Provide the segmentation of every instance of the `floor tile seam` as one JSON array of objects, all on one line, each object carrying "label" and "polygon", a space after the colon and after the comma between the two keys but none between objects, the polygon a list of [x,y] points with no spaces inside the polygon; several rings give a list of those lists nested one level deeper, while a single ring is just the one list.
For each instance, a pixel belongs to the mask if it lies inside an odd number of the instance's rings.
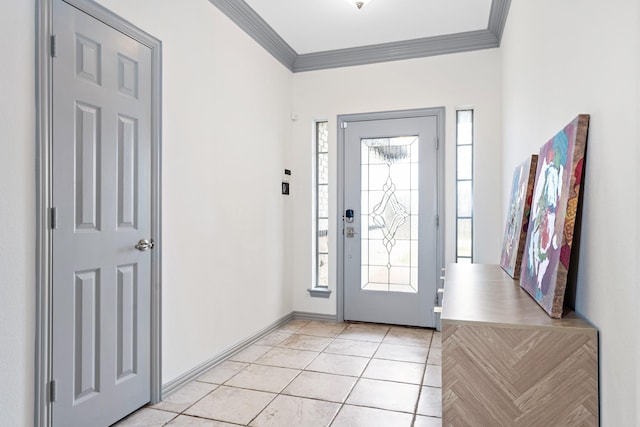
[{"label": "floor tile seam", "polygon": [[[354,389],[362,377],[364,372],[369,365],[373,357],[380,347],[381,343],[378,343],[375,350],[374,350],[372,355],[367,359],[369,359],[367,363],[361,372],[357,377],[349,377],[352,378],[356,378],[356,379],[351,386],[344,399],[340,407],[328,425],[328,427],[332,426],[338,416],[342,411],[345,406],[347,401],[351,395]],[[338,337],[335,338],[338,339]],[[356,357],[358,356],[353,356]]]},{"label": "floor tile seam", "polygon": [[319,350],[311,350],[307,348],[303,348],[287,346],[276,346],[277,348],[286,349],[299,350],[304,351],[308,351],[319,352],[319,353],[323,352],[326,347],[326,346]]},{"label": "floor tile seam", "polygon": [[[382,342],[378,342],[376,347],[364,368],[359,375],[347,394],[341,407],[339,411],[338,410],[338,414],[347,403],[353,392],[353,391],[362,378],[362,376],[366,370],[373,359],[373,357],[379,349],[381,345]],[[335,417],[333,421],[332,419],[332,424],[335,419]],[[336,416],[337,418],[337,413]]]},{"label": "floor tile seam", "polygon": [[[166,412],[170,412],[175,415],[175,416],[170,419],[170,420],[163,424],[163,426],[166,426],[173,422],[174,420],[180,416],[181,415],[170,411],[163,411]],[[128,415],[130,416],[125,417],[125,419],[134,414],[136,413],[134,412],[135,413]],[[151,409],[159,410],[160,409],[152,408]]]},{"label": "floor tile seam", "polygon": [[246,387],[231,385],[225,385],[227,384],[220,386],[222,387],[226,387],[226,388],[242,390],[248,391],[252,391],[262,393],[266,393],[276,395],[280,393],[280,392],[259,389]]},{"label": "floor tile seam", "polygon": [[169,423],[165,424],[165,426],[176,420],[177,417],[181,416],[185,416],[199,419],[209,421],[214,421],[218,422],[225,423],[235,426],[247,426],[244,424],[238,424],[234,422],[226,421],[218,419],[204,417],[204,416],[188,414],[181,413],[183,414],[176,414],[178,415],[169,422]]},{"label": "floor tile seam", "polygon": [[[244,370],[248,369],[252,366],[261,367],[268,367],[282,369],[286,369],[298,371],[302,370],[302,368],[296,368],[288,366],[281,366],[262,364],[264,363],[247,362],[249,366],[242,370]],[[223,384],[227,384],[225,383],[227,382],[234,378],[232,377],[223,383]]]},{"label": "floor tile seam", "polygon": [[245,425],[248,426],[264,412],[274,401],[280,394],[275,394],[273,398]]},{"label": "floor tile seam", "polygon": [[272,350],[267,351],[264,355],[260,356],[259,358],[252,362],[248,362],[249,364],[253,364],[265,366],[271,366],[287,368],[296,369],[304,369],[316,359],[322,352],[306,350],[301,350],[289,348],[279,347],[274,347],[271,349],[277,349],[275,348],[284,349],[298,351],[304,351],[310,353],[316,353],[312,360],[306,364],[301,368],[291,368],[291,366],[286,366],[270,365],[265,363],[259,362],[259,359],[263,357],[265,355]]},{"label": "floor tile seam", "polygon": [[[241,372],[251,366],[251,363],[247,363],[247,366],[243,367],[240,371],[237,372],[228,379],[221,384],[215,383],[210,383],[203,381],[194,380],[202,383],[209,384],[213,384],[217,386],[212,390],[190,405],[182,411],[179,415],[183,415],[181,414],[192,416],[186,413],[190,408],[194,406],[201,401],[214,392],[222,387],[235,388],[242,388],[240,387],[236,387],[225,384],[236,376]],[[245,389],[246,390],[265,392],[261,390]],[[228,422],[221,420],[213,420],[215,421]],[[272,393],[271,391],[266,393]],[[200,418],[209,419],[202,417]]]},{"label": "floor tile seam", "polygon": [[397,380],[393,380],[378,378],[363,376],[362,378],[364,379],[380,381],[391,383],[401,384],[408,385],[413,385],[418,386],[421,384],[417,382],[410,382]]},{"label": "floor tile seam", "polygon": [[[210,384],[224,385],[228,381],[230,380],[252,364],[249,362],[242,362],[232,361],[228,359],[225,359],[216,365],[210,368],[199,376],[199,377],[194,379],[194,381]],[[228,378],[222,383],[214,382],[210,382],[199,379],[198,378],[206,374],[206,373],[219,367],[226,362],[231,362],[239,364],[243,364],[246,365],[236,372],[232,374],[232,376]]]},{"label": "floor tile seam", "polygon": [[418,343],[410,338],[409,337],[409,341],[403,341],[403,339],[396,336],[392,336],[394,337],[390,338],[382,344],[389,344],[402,345],[406,347],[431,347],[431,338],[429,338],[429,342],[422,341]]},{"label": "floor tile seam", "polygon": [[376,357],[375,354],[372,358],[372,359],[379,360],[395,362],[400,362],[418,364],[422,365],[426,365],[426,363],[424,362],[417,362],[412,360],[400,359],[394,359],[382,357]]},{"label": "floor tile seam", "polygon": [[[324,352],[322,351],[321,351],[307,364],[303,367],[297,375],[285,386],[279,394],[279,395],[292,383],[304,372],[315,372],[317,371],[310,371],[306,369]],[[333,338],[329,344],[328,343],[327,348],[332,343],[338,338]],[[325,373],[327,372],[316,372],[318,373]]]},{"label": "floor tile seam", "polygon": [[429,349],[426,357],[419,387],[418,394],[415,404],[413,414],[413,419],[411,425],[412,427],[415,425],[417,414],[419,404],[423,388],[424,380],[426,373],[429,356],[431,352],[431,344],[433,341],[433,335],[432,333],[429,345]]},{"label": "floor tile seam", "polygon": [[[241,372],[246,369],[254,363],[248,362],[235,362],[238,363],[245,363],[246,365],[241,369],[226,380],[221,384],[216,383],[212,383],[195,379],[194,381],[207,384],[211,384],[216,385],[216,387],[194,402],[179,413],[172,420],[172,421],[176,418],[181,415],[185,415],[192,416],[185,413],[189,410],[189,409],[217,390],[222,386],[231,387],[225,384],[232,379]],[[227,361],[232,361],[228,358],[220,362],[216,367]],[[278,394],[264,407],[266,408],[275,398]],[[298,377],[303,370],[300,370],[294,379]],[[284,387],[286,388],[293,380],[293,379]],[[213,421],[228,422],[221,420],[215,420]],[[258,390],[246,389],[253,391],[262,391]],[[208,419],[210,418],[199,417],[198,418]],[[254,420],[252,420],[246,425],[250,424]],[[270,366],[268,365],[259,365],[262,366]],[[216,369],[213,367],[209,369]],[[176,413],[171,411],[166,411],[169,412]],[[239,386],[234,388],[240,388]],[[261,413],[262,411],[258,412]]]},{"label": "floor tile seam", "polygon": [[[377,340],[358,339],[350,338],[352,341],[353,340],[358,341],[375,342],[379,344],[382,343],[382,342],[389,332],[391,328],[387,326],[387,329],[382,337],[379,341]],[[349,323],[349,325],[367,325],[367,323]],[[349,326],[347,326],[343,332],[336,338],[339,338],[348,330]],[[341,338],[343,339],[350,339],[349,338],[345,337]],[[376,328],[372,328],[373,330],[378,329]]]},{"label": "floor tile seam", "polygon": [[373,356],[364,356],[351,354],[339,353],[328,351],[326,349],[320,353],[331,355],[350,356],[355,357],[367,358],[371,358]]},{"label": "floor tile seam", "polygon": [[303,396],[298,394],[293,394],[285,393],[286,388],[281,392],[280,391],[279,395],[304,399],[316,401],[321,402],[331,403],[339,405],[343,405],[345,402],[344,400],[342,401],[329,400],[316,397],[307,396]]},{"label": "floor tile seam", "polygon": [[345,403],[343,402],[338,409],[332,418],[327,425],[327,427],[331,427],[335,421],[338,416],[341,412],[344,407]]},{"label": "floor tile seam", "polygon": [[[416,386],[421,386],[421,383],[411,383],[403,381],[393,380],[389,380],[377,378],[367,377],[364,376],[360,379],[364,379],[378,381],[382,382],[398,384]],[[424,372],[423,370],[423,374],[424,376]]]},{"label": "floor tile seam", "polygon": [[358,404],[346,402],[342,405],[345,406],[352,406],[371,409],[375,409],[385,411],[397,413],[410,415],[414,415],[412,412],[408,411],[397,410],[395,409],[382,408],[378,406],[375,406],[363,404]]},{"label": "floor tile seam", "polygon": [[323,371],[311,369],[306,369],[306,368],[302,371],[304,372],[317,373],[324,374],[333,375],[358,379],[360,378],[360,374],[358,375],[351,375],[340,373],[338,373]]},{"label": "floor tile seam", "polygon": [[382,344],[406,347],[412,347],[429,348],[431,343],[414,344],[403,342],[383,341]]},{"label": "floor tile seam", "polygon": [[[247,425],[248,426],[264,412],[278,397],[283,395],[283,391],[304,372],[305,372],[307,367],[317,359],[322,352],[318,352],[318,353],[310,362],[305,365],[295,377],[284,386],[280,392],[276,394],[272,400],[260,411],[255,416]],[[325,402],[332,403],[337,403],[335,402],[330,402],[325,400],[319,399],[314,399],[308,398],[308,399]],[[336,412],[336,414],[339,412],[341,407],[342,407],[343,403],[340,404],[340,406]],[[306,397],[293,396],[285,394],[284,396],[288,396],[295,397],[304,398]],[[337,338],[333,338],[327,346],[335,340]],[[354,384],[358,381],[355,381],[354,383]],[[346,402],[346,396],[345,399]]]},{"label": "floor tile seam", "polygon": [[[363,377],[364,373],[375,356],[380,347],[384,342],[384,338],[390,333],[391,327],[385,333],[381,341],[375,341],[359,340],[349,339],[352,341],[372,342],[377,344],[372,356],[368,357],[364,356],[345,355],[348,356],[368,359],[367,363],[359,376],[355,376],[339,374],[327,372],[307,370],[308,366],[312,364],[317,358],[321,354],[337,339],[342,339],[339,334],[333,338],[329,337],[324,337],[332,339],[321,352],[300,349],[300,351],[307,351],[317,353],[314,358],[301,369],[288,366],[281,366],[269,365],[261,363],[236,361],[236,363],[242,363],[247,365],[235,373],[222,384],[208,382],[197,379],[193,380],[202,383],[215,385],[216,387],[196,401],[187,407],[180,413],[159,409],[165,412],[176,414],[176,416],[172,418],[171,422],[181,415],[193,416],[185,413],[187,411],[196,404],[222,386],[232,388],[236,388],[273,394],[275,395],[267,404],[247,425],[254,421],[277,397],[281,395],[332,403],[341,405],[329,425],[333,422],[344,406],[347,405],[347,401],[351,395],[355,387],[362,378],[381,381],[412,385],[418,385],[414,383],[406,383],[399,381],[394,381]],[[303,396],[298,396],[287,394],[283,394],[284,390],[297,378],[303,373],[301,372],[310,372],[321,373],[331,375],[336,375],[351,378],[356,378],[345,398],[342,402],[334,402],[322,399]],[[281,368],[299,370],[298,374],[287,383],[281,391],[277,393],[270,391],[259,390],[248,388],[227,385],[227,382],[232,380],[236,376],[246,369],[251,365],[266,366]],[[414,413],[414,421],[417,410],[417,405],[423,385],[424,378],[424,374],[427,364],[425,363],[417,401]],[[365,405],[357,405],[349,404],[353,406],[369,407]],[[371,408],[385,410],[389,409],[377,408],[372,406]],[[279,346],[264,346],[274,348]],[[416,362],[405,361],[408,363],[418,363]],[[402,411],[392,411],[396,412],[409,413]],[[431,350],[429,349],[427,360]],[[232,360],[228,359],[220,363]],[[289,335],[297,334],[294,332]],[[302,336],[307,334],[298,334]],[[326,353],[330,355],[335,353]],[[375,358],[378,360],[387,360],[381,359]],[[205,419],[210,418],[198,417]],[[222,422],[228,421],[218,420]],[[304,327],[304,325],[299,328]]]},{"label": "floor tile seam", "polygon": [[295,335],[307,337],[320,338],[335,339],[339,334],[334,335],[336,336],[327,335],[323,335],[304,333],[297,332],[291,335],[293,336]]},{"label": "floor tile seam", "polygon": [[[302,351],[315,352],[321,352],[317,350],[312,350],[301,348],[292,347],[288,346],[284,346],[280,343],[273,346],[272,345],[272,349],[277,349],[275,348],[281,349],[285,349]],[[266,354],[269,352],[265,353]]]},{"label": "floor tile seam", "polygon": [[[189,405],[180,412],[179,411],[178,415],[188,415],[184,413],[198,403],[208,396],[212,393],[219,388],[220,388],[221,384],[214,383],[210,383],[198,381],[199,382],[205,384],[212,384],[216,386],[216,387],[211,390],[200,398],[195,401]],[[157,408],[157,409],[162,410],[164,409]],[[172,412],[176,413],[173,411],[169,411],[167,412]],[[196,381],[198,380],[194,380],[194,382]]]},{"label": "floor tile seam", "polygon": [[[182,415],[199,418],[201,419],[215,421],[224,423],[228,423],[233,425],[244,426],[248,426],[253,420],[246,424],[238,424],[230,421],[217,418],[210,418],[202,416],[191,414],[187,414],[186,411],[195,405],[198,402],[196,402],[179,414],[177,415]],[[238,387],[233,387],[222,384],[217,387],[209,393],[197,401],[199,402],[214,391],[218,389],[223,386],[229,388],[240,388]],[[245,390],[254,391],[258,391],[264,393],[274,394],[274,393],[257,390],[243,389]],[[265,408],[275,399],[275,395],[267,404]],[[263,411],[261,409],[260,413]]]},{"label": "floor tile seam", "polygon": [[[287,394],[283,394],[284,390],[304,371],[300,371],[280,392],[277,393],[269,392],[275,395],[260,412],[245,425],[248,426],[254,421],[280,396],[291,397],[310,400],[321,402],[330,403],[340,405],[336,413],[337,414],[340,410],[344,403],[330,401],[322,399],[303,396],[299,396]],[[331,425],[329,423],[327,426]]]},{"label": "floor tile seam", "polygon": [[294,334],[309,324],[309,321],[308,321],[301,326],[292,331],[290,330],[284,329],[282,329],[286,327],[286,325],[284,325],[280,328],[276,329],[275,332],[279,332],[286,333]]},{"label": "floor tile seam", "polygon": [[[285,389],[301,375],[306,370],[302,368],[292,368],[288,366],[282,366],[266,365],[258,363],[249,363],[249,366],[253,365],[257,366],[270,368],[289,369],[293,371],[299,371],[284,387],[280,392],[276,393],[279,394]],[[262,391],[266,390],[260,390],[243,387],[236,386],[227,384],[228,381],[231,381],[232,377],[223,384],[226,387],[231,387],[240,388],[245,390]],[[277,392],[271,391],[266,392],[269,393],[275,393]]]},{"label": "floor tile seam", "polygon": [[370,340],[354,338],[343,337],[339,335],[339,336],[335,338],[338,339],[353,341],[364,342],[380,344],[382,343],[382,341],[374,340]]},{"label": "floor tile seam", "polygon": [[256,362],[252,363],[252,364],[260,366],[275,367],[292,369],[301,370],[305,370],[308,365],[313,362],[317,356],[312,359],[312,360],[312,361],[304,365],[304,367],[296,367],[294,368],[289,365],[286,366],[280,365],[269,364],[264,362]]},{"label": "floor tile seam", "polygon": [[[322,354],[323,354],[325,349],[327,348],[337,339],[339,338],[335,337],[320,351],[316,353],[319,353],[307,364],[301,369],[304,371],[306,371],[309,366]],[[314,372],[316,371],[311,371]]]}]

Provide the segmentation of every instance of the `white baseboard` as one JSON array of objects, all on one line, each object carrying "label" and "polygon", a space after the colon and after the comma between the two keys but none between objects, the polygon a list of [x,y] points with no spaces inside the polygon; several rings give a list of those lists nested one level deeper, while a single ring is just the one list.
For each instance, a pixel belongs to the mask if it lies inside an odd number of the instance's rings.
[{"label": "white baseboard", "polygon": [[166,397],[184,385],[192,381],[206,371],[226,360],[237,353],[243,350],[281,326],[294,319],[294,313],[290,313],[272,323],[258,332],[210,359],[186,372],[178,377],[162,385],[162,398]]},{"label": "white baseboard", "polygon": [[295,311],[277,320],[261,330],[219,354],[170,381],[162,386],[162,397],[166,397],[181,387],[192,381],[206,371],[228,359],[232,356],[243,350],[285,324],[294,319],[322,321],[329,322],[337,322],[337,315],[332,315]]}]

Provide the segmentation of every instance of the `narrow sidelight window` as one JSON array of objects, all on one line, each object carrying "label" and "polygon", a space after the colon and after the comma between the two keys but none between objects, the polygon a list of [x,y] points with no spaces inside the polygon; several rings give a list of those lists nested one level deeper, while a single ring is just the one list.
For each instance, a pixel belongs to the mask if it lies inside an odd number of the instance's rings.
[{"label": "narrow sidelight window", "polygon": [[473,157],[474,111],[470,109],[456,111],[456,118],[456,238],[456,262],[463,263],[473,263]]},{"label": "narrow sidelight window", "polygon": [[328,227],[329,223],[328,214],[329,210],[328,201],[329,177],[328,160],[329,162],[328,143],[328,122],[325,121],[321,122],[316,122],[315,136],[316,144],[316,174],[315,179],[316,183],[315,194],[316,209],[315,218],[315,228],[316,232],[315,241],[315,287],[320,288],[326,288],[329,284],[329,275],[328,264],[329,256]]}]

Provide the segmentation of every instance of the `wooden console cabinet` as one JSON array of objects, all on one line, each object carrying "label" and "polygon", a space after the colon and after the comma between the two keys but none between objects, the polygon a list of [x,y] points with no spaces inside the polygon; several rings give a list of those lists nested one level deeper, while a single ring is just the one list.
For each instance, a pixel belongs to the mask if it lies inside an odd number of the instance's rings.
[{"label": "wooden console cabinet", "polygon": [[497,265],[469,264],[450,264],[446,271],[441,321],[442,331],[442,378],[443,426],[510,426],[599,426],[598,376],[598,331],[572,311],[560,319],[553,319]]}]

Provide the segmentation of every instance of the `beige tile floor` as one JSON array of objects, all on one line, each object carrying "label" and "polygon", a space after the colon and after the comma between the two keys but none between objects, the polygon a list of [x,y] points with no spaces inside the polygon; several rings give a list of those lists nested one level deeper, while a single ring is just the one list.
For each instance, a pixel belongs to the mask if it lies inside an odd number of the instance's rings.
[{"label": "beige tile floor", "polygon": [[226,427],[241,426],[272,427],[428,427],[441,426],[441,336],[434,330],[369,324],[356,324],[293,320],[241,352],[206,372],[159,403],[142,409],[114,425],[118,427],[133,426],[181,426]]}]

